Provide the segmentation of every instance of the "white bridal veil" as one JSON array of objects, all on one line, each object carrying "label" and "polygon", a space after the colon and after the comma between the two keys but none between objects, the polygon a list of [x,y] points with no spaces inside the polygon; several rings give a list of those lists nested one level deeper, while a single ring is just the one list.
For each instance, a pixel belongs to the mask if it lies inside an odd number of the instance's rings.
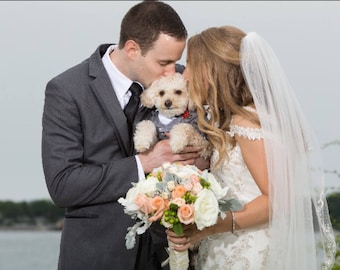
[{"label": "white bridal veil", "polygon": [[320,149],[304,117],[299,105],[276,56],[268,44],[256,33],[250,33],[242,40],[241,49],[241,66],[244,77],[252,94],[264,133],[270,190],[270,203],[271,207],[270,220],[270,236],[269,269],[280,269],[285,270],[290,269],[309,270],[330,269],[334,262],[336,247],[324,192],[324,175]]}]

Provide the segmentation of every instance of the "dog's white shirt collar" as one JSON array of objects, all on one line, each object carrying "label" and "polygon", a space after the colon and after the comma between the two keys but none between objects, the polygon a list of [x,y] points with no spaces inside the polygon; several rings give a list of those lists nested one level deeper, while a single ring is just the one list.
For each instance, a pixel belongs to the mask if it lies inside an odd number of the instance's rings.
[{"label": "dog's white shirt collar", "polygon": [[160,122],[164,125],[166,125],[173,121],[173,120],[177,118],[176,116],[170,118],[163,115],[158,111],[158,117]]}]

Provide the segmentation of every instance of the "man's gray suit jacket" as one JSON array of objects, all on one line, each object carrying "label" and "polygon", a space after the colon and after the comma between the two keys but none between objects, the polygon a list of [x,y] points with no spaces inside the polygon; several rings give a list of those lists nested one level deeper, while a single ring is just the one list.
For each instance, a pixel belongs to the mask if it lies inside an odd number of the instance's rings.
[{"label": "man's gray suit jacket", "polygon": [[106,44],[99,47],[90,58],[76,66],[71,68],[49,81],[46,88],[43,116],[42,147],[42,160],[47,186],[52,199],[57,206],[66,208],[65,219],[61,241],[59,264],[59,269],[78,270],[134,269],[138,249],[127,250],[125,246],[125,237],[128,227],[134,224],[132,219],[123,212],[123,208],[117,201],[120,197],[125,196],[133,181],[138,181],[137,167],[135,159],[131,154],[132,150],[125,116],[121,108],[101,59],[110,44]]}]

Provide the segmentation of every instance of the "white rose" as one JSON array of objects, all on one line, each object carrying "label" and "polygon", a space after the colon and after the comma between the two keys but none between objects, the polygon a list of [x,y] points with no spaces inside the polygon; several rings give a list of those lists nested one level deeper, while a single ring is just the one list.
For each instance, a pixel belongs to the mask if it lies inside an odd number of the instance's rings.
[{"label": "white rose", "polygon": [[188,179],[190,175],[191,174],[187,174],[189,173],[185,171],[179,171],[175,172],[175,173],[179,179],[184,180]]},{"label": "white rose", "polygon": [[166,170],[167,168],[171,167],[171,164],[168,162],[166,162],[162,164],[161,168],[162,170]]},{"label": "white rose", "polygon": [[179,170],[178,166],[175,164],[171,164],[173,165],[164,168],[166,171],[172,174],[176,174],[176,176]]},{"label": "white rose", "polygon": [[131,187],[127,193],[125,198],[119,198],[118,202],[125,207],[124,212],[130,214],[137,212],[139,208],[138,205],[135,204],[135,199],[137,195],[139,192],[139,190],[137,186],[133,186],[132,189]]},{"label": "white rose", "polygon": [[184,166],[180,167],[180,170],[175,174],[181,179],[190,179],[190,176],[193,175],[198,175],[198,172],[195,170],[193,169],[196,168],[190,165],[186,165],[188,166]]},{"label": "white rose", "polygon": [[210,184],[210,188],[214,193],[216,197],[218,200],[226,196],[228,192],[229,188],[230,187],[226,187],[222,188],[221,186],[214,176],[210,173],[206,173],[204,176],[204,177]]},{"label": "white rose", "polygon": [[156,184],[158,183],[158,179],[155,177],[150,177],[146,179],[139,182],[138,181],[137,188],[139,192],[139,193],[150,194],[151,194],[157,191]]},{"label": "white rose", "polygon": [[126,198],[125,198],[128,203],[134,203],[135,201],[135,199],[137,195],[139,192],[139,190],[137,186],[133,186],[135,187],[130,188],[126,195]]},{"label": "white rose", "polygon": [[195,214],[195,218],[194,218],[196,225],[199,230],[201,230],[206,227],[208,227],[215,224],[217,221],[219,210],[218,202],[214,194],[211,190],[207,189],[203,189],[199,194],[194,205]]}]

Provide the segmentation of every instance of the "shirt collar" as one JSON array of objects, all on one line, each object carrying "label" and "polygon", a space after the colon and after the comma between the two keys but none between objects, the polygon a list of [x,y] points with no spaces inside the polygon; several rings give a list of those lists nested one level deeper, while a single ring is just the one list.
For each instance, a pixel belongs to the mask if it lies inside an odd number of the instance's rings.
[{"label": "shirt collar", "polygon": [[126,105],[126,100],[125,96],[127,91],[131,85],[132,81],[119,71],[115,65],[113,63],[110,58],[110,53],[119,45],[111,45],[103,56],[102,58],[103,64],[107,72],[112,85],[117,97],[120,104],[122,108]]}]

